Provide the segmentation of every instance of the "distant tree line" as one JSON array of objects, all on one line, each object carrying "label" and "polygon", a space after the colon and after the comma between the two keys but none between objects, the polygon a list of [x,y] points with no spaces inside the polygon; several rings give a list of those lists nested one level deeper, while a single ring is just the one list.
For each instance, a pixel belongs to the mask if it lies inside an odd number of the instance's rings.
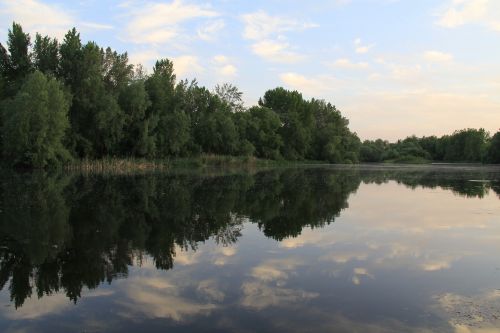
[{"label": "distant tree line", "polygon": [[451,135],[447,135],[440,137],[432,136],[419,138],[415,136],[408,137],[393,143],[379,139],[374,141],[366,140],[361,144],[359,159],[363,162],[382,162],[386,161],[403,162],[435,161],[448,162],[453,162],[500,163],[500,130],[492,137],[483,129],[463,129],[465,130],[456,131]]},{"label": "distant tree line", "polygon": [[242,102],[242,93],[232,84],[217,85],[212,92],[195,81],[177,80],[172,62],[167,59],[157,60],[152,73],[148,75],[142,67],[129,64],[127,53],[120,54],[110,48],[103,49],[94,42],[82,43],[79,33],[74,28],[67,33],[62,43],[55,39],[37,33],[34,42],[18,23],[14,23],[8,33],[7,48],[0,44],[0,149],[2,160],[11,165],[41,168],[60,165],[74,158],[97,159],[108,156],[118,157],[165,158],[197,155],[202,153],[247,156],[269,159],[304,160],[320,160],[332,163],[350,163],[419,158],[453,161],[477,161],[500,162],[500,133],[490,139],[487,132],[470,130],[439,139],[433,138],[409,138],[395,144],[379,141],[367,141],[362,144],[357,135],[349,130],[348,121],[332,104],[316,99],[307,100],[298,92],[278,88],[267,91],[256,106],[245,109]]}]

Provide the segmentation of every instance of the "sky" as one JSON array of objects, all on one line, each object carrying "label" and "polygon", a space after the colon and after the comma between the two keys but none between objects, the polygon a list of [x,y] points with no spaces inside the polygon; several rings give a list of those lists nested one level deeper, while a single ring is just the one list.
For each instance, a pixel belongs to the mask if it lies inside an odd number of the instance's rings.
[{"label": "sky", "polygon": [[350,122],[350,127],[362,140],[380,138],[392,141],[411,135],[441,135],[465,128],[484,128],[492,134],[500,129],[500,0],[208,0],[204,1],[184,0],[153,1],[99,0],[64,1],[48,0],[0,0],[0,41],[4,42],[12,21],[18,22],[33,36],[37,32],[63,39],[66,31],[75,26],[84,42],[91,40],[104,47],[109,46],[119,52],[128,52],[131,63],[144,65],[150,71],[156,59],[167,58],[173,60],[178,79],[196,79],[200,84],[212,89],[216,84],[227,82],[234,84],[243,92],[246,106],[253,106],[266,90],[280,86],[302,92],[304,97],[325,99],[335,105]]}]

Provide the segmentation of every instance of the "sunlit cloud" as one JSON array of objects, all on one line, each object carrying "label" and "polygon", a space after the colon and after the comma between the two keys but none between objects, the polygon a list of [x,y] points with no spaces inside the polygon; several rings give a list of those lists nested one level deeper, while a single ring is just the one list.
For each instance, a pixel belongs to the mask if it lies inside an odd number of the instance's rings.
[{"label": "sunlit cloud", "polygon": [[201,39],[207,41],[211,41],[217,38],[217,34],[225,27],[225,22],[221,19],[213,21],[209,22],[197,30],[198,36]]},{"label": "sunlit cloud", "polygon": [[362,40],[359,38],[358,38],[354,40],[355,49],[356,53],[360,54],[364,54],[369,52],[375,45],[375,44],[364,45],[362,44]]},{"label": "sunlit cloud", "polygon": [[[183,31],[182,24],[188,21],[199,19],[210,19],[220,15],[209,7],[185,3],[181,0],[175,0],[169,3],[155,2],[148,3],[139,7],[131,4],[123,8],[129,9],[128,15],[127,32],[128,33],[127,40],[140,44],[157,44],[164,43],[181,35]],[[214,21],[219,23],[206,26],[200,30],[202,36],[211,30],[220,30],[221,21]]]},{"label": "sunlit cloud", "polygon": [[237,76],[238,70],[236,66],[232,63],[232,59],[224,55],[217,55],[212,58],[212,62],[214,65],[214,69],[218,77],[222,80],[228,79]]},{"label": "sunlit cloud", "polygon": [[342,59],[337,59],[336,61],[329,65],[329,66],[334,68],[351,69],[368,69],[370,65],[366,62],[353,62],[349,59],[347,58],[340,58]]},{"label": "sunlit cloud", "polygon": [[436,24],[446,28],[455,28],[463,26],[467,24],[477,24],[494,31],[500,31],[499,26],[500,4],[498,1],[490,0],[454,0],[449,2],[449,4],[438,12]]},{"label": "sunlit cloud", "polygon": [[322,94],[326,92],[330,92],[336,89],[339,84],[339,80],[332,77],[323,75],[312,77],[308,77],[295,73],[291,72],[289,73],[285,73],[280,76],[281,81],[288,87],[292,89],[296,89],[309,95],[318,97],[318,94]]},{"label": "sunlit cloud", "polygon": [[293,64],[302,61],[305,57],[302,55],[290,50],[290,44],[286,42],[283,42],[271,40],[265,40],[254,43],[252,46],[252,49],[255,54],[269,61],[273,62],[288,63]]},{"label": "sunlit cloud", "polygon": [[202,73],[205,69],[200,63],[199,58],[194,55],[183,55],[185,56],[171,57],[174,64],[174,69],[177,77],[181,79],[186,77],[188,75],[196,76],[198,74]]},{"label": "sunlit cloud", "polygon": [[243,36],[247,39],[255,40],[259,40],[284,33],[284,32],[297,31],[318,27],[318,24],[302,22],[293,19],[276,16],[272,16],[263,11],[256,12],[243,15],[242,19],[245,25]]},{"label": "sunlit cloud", "polygon": [[161,54],[156,50],[143,50],[145,51],[134,52],[130,54],[129,55],[129,59],[130,63],[135,64],[150,65],[161,57]]},{"label": "sunlit cloud", "polygon": [[14,21],[22,25],[25,30],[33,33],[37,32],[43,35],[48,35],[62,40],[67,31],[73,27],[85,30],[107,30],[115,28],[112,25],[95,22],[85,21],[81,21],[73,11],[68,10],[57,4],[48,4],[42,1],[36,0],[2,0],[0,3],[0,27],[4,30],[10,27],[10,24]]},{"label": "sunlit cloud", "polygon": [[244,38],[255,41],[251,47],[254,53],[268,61],[284,63],[295,63],[304,59],[304,56],[294,51],[292,46],[286,40],[283,34],[287,32],[300,31],[318,27],[318,25],[311,23],[305,23],[297,20],[276,16],[272,16],[263,11],[242,15],[242,20],[245,26],[243,34]]},{"label": "sunlit cloud", "polygon": [[426,60],[430,62],[441,62],[441,63],[445,62],[449,62],[453,60],[453,55],[451,54],[438,51],[428,51],[423,54],[425,61]]}]

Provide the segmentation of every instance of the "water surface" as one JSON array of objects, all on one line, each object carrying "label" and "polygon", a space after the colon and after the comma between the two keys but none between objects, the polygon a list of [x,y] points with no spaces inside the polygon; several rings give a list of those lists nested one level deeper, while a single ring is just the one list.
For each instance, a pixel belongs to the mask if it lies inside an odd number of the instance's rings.
[{"label": "water surface", "polygon": [[241,172],[206,171],[114,176],[25,174],[2,173],[0,200],[0,332],[192,332],[196,331],[219,332],[500,332],[500,169],[493,167],[392,167],[364,166],[360,167],[313,167]]}]

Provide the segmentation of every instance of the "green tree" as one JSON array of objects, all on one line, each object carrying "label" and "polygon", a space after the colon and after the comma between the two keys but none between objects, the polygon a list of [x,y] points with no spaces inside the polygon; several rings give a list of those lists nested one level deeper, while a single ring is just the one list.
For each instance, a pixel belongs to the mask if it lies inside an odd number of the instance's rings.
[{"label": "green tree", "polygon": [[2,63],[2,71],[4,72],[5,96],[10,97],[14,96],[28,74],[32,72],[33,68],[31,60],[31,55],[29,51],[31,44],[31,40],[29,34],[25,33],[20,25],[14,22],[12,25],[12,29],[8,31],[8,36],[7,43],[8,55],[2,45],[0,52],[3,59]]},{"label": "green tree", "polygon": [[128,57],[127,53],[119,54],[115,51],[113,51],[108,47],[105,51],[103,61],[103,78],[105,85],[107,91],[117,97],[124,88],[129,84],[132,78],[133,72],[133,65],[128,63]]},{"label": "green tree", "polygon": [[146,112],[151,103],[147,94],[143,80],[138,80],[133,82],[129,85],[123,88],[119,101],[120,106],[124,112],[125,116],[124,125],[124,134],[122,145],[122,153],[125,155],[130,155],[142,157],[146,156],[150,157],[154,156],[156,148],[155,138],[152,134],[150,128],[156,125],[151,126],[151,119],[147,117]]},{"label": "green tree", "polygon": [[260,105],[271,109],[279,115],[282,125],[280,129],[280,134],[284,143],[282,150],[282,154],[286,159],[293,160],[297,160],[304,159],[310,147],[312,139],[312,132],[313,118],[311,109],[304,100],[301,94],[296,91],[289,91],[281,87],[266,91],[263,98],[259,102]]},{"label": "green tree", "polygon": [[169,59],[163,59],[156,62],[153,69],[153,73],[145,82],[145,87],[151,101],[150,106],[147,111],[147,117],[152,120],[151,123],[157,125],[155,128],[151,127],[150,129],[155,138],[156,154],[162,157],[167,156],[170,150],[168,144],[172,140],[168,137],[174,133],[169,133],[168,122],[170,118],[169,113],[174,111],[174,98],[176,77],[174,73],[173,64]]},{"label": "green tree", "polygon": [[240,112],[244,111],[244,107],[242,98],[243,94],[237,87],[229,83],[225,83],[221,85],[216,85],[214,90],[216,95],[225,103],[226,103],[232,112]]},{"label": "green tree", "polygon": [[248,123],[246,130],[246,137],[255,148],[255,153],[257,157],[271,159],[280,159],[280,151],[283,145],[282,137],[279,135],[279,131],[281,124],[279,116],[269,108],[256,106],[251,108],[248,113],[249,116]]},{"label": "green tree", "polygon": [[[67,34],[65,43],[61,47],[62,62],[63,74],[70,86],[74,97],[70,114],[72,130],[70,144],[75,153],[82,157],[99,157],[118,153],[123,134],[124,116],[123,112],[119,106],[115,94],[107,92],[103,78],[104,68],[103,62],[104,57],[102,49],[95,42],[90,42],[78,51],[79,35],[73,30]],[[75,59],[79,64],[78,69],[72,68],[73,64],[69,63],[68,59]],[[69,50],[62,52],[63,47]],[[67,52],[68,60],[64,58]]]},{"label": "green tree", "polygon": [[69,124],[67,116],[69,105],[68,97],[64,94],[62,85],[53,78],[48,77],[36,70],[33,74],[29,75],[22,87],[13,99],[7,102],[3,111],[4,157],[9,160],[12,165],[32,166],[38,168],[43,168],[51,165],[55,165],[69,158],[69,153],[64,147],[62,141]]},{"label": "green tree", "polygon": [[49,74],[56,75],[58,71],[59,65],[59,45],[56,39],[53,39],[47,36],[43,37],[37,32],[33,49],[33,61],[35,69],[40,71],[45,74]]},{"label": "green tree", "polygon": [[487,162],[492,163],[499,164],[500,162],[500,131],[499,131],[495,133],[491,139],[487,154],[487,159],[486,157]]}]

